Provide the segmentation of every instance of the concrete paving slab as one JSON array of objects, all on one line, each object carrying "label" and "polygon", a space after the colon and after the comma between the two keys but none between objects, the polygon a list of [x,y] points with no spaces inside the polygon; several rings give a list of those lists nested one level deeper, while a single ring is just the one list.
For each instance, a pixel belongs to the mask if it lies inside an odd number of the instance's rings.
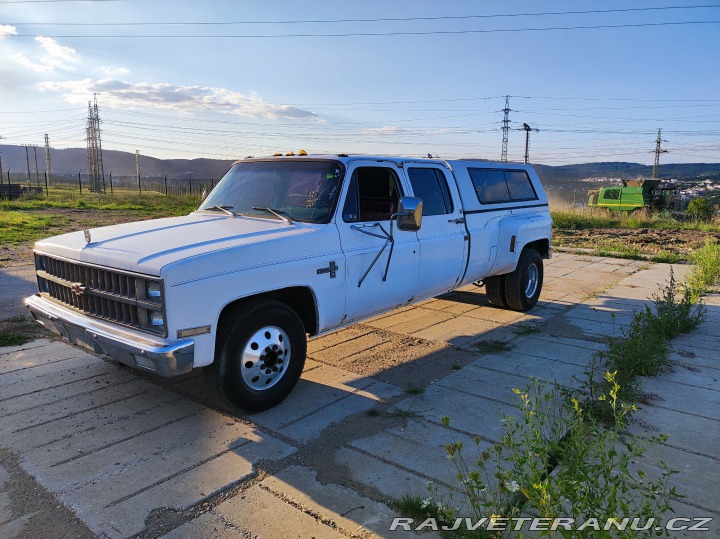
[{"label": "concrete paving slab", "polygon": [[581,258],[576,258],[568,256],[560,256],[554,255],[551,260],[552,262],[548,265],[554,268],[568,268],[570,269],[583,268],[593,263],[593,259]]},{"label": "concrete paving slab", "polygon": [[603,322],[595,320],[590,320],[583,318],[578,318],[565,314],[565,320],[582,331],[584,335],[594,336],[602,338],[620,336],[627,326],[610,322]]},{"label": "concrete paving slab", "polygon": [[[431,387],[442,387],[506,404],[515,405],[517,401],[513,389],[525,389],[530,383],[527,376],[521,376],[475,366],[476,368],[465,368],[441,379]],[[402,404],[413,401],[407,398]],[[435,416],[435,421],[440,416]]]},{"label": "concrete paving slab", "polygon": [[720,490],[718,486],[720,482],[720,467],[717,459],[695,454],[691,451],[654,443],[648,447],[641,462],[635,463],[639,468],[645,470],[649,477],[659,477],[659,472],[656,463],[663,461],[667,463],[670,468],[679,472],[670,477],[669,485],[675,487],[686,503],[691,501],[692,505],[705,511],[716,512],[720,504]]},{"label": "concrete paving slab", "polygon": [[76,355],[67,359],[44,364],[28,369],[17,369],[0,375],[0,382],[3,388],[1,400],[5,400],[58,386],[81,379],[118,371],[117,367],[92,356],[81,353],[83,355]]},{"label": "concrete paving slab", "polygon": [[345,447],[338,450],[334,456],[334,462],[347,470],[352,481],[379,492],[383,496],[390,499],[400,499],[406,495],[418,495],[432,497],[438,494],[440,499],[447,500],[451,498],[451,490],[442,485],[433,485],[439,492],[431,491],[428,486],[434,483],[428,481],[427,477],[390,463],[357,449]]},{"label": "concrete paving slab", "polygon": [[537,333],[532,335],[517,339],[512,342],[512,353],[532,357],[557,360],[567,363],[578,365],[584,367],[589,364],[593,355],[601,346],[580,346],[581,342],[576,339],[552,337],[542,339],[540,346]]},{"label": "concrete paving slab", "polygon": [[[302,466],[289,466],[274,476],[264,479],[259,485],[275,495],[312,514],[320,516],[325,521],[329,521],[333,526],[352,536],[362,536],[368,539],[386,537],[393,519],[397,514],[385,505],[360,495],[349,488],[334,484],[321,484],[316,477],[316,472]],[[391,537],[403,538],[418,537],[412,532],[397,529]]]},{"label": "concrete paving slab", "polygon": [[237,527],[223,518],[211,511],[204,513],[200,516],[178,527],[166,534],[162,535],[160,539],[246,539],[253,536],[244,530]]},{"label": "concrete paving slab", "polygon": [[453,428],[469,434],[480,436],[484,440],[488,442],[498,442],[504,433],[503,418],[507,416],[519,416],[519,410],[511,404],[513,392],[507,395],[508,402],[500,402],[436,384],[429,387],[422,395],[406,399],[397,404],[397,408],[411,414],[420,416],[434,423],[439,423],[443,416],[449,416]]},{"label": "concrete paving slab", "polygon": [[162,426],[151,431],[105,447],[72,460],[67,460],[49,468],[45,467],[42,462],[35,462],[23,455],[23,464],[27,471],[38,478],[50,491],[63,493],[98,491],[95,503],[110,504],[135,490],[137,486],[146,486],[170,476],[178,470],[194,466],[206,459],[238,446],[252,442],[257,437],[252,427],[232,420],[211,410],[203,409],[197,414]]},{"label": "concrete paving slab", "polygon": [[29,296],[37,292],[37,280],[34,265],[23,265],[19,266],[0,268],[0,320],[2,320],[16,316],[25,315],[28,313],[22,302],[22,298]]},{"label": "concrete paving slab", "polygon": [[627,326],[632,320],[632,313],[628,311],[602,305],[593,306],[587,305],[581,305],[566,312],[566,316],[591,321],[596,321],[602,323],[608,323],[623,326]]},{"label": "concrete paving slab", "polygon": [[617,283],[619,279],[618,274],[590,268],[593,266],[587,266],[564,275],[564,279],[568,279],[580,282],[590,283],[594,286],[600,289],[606,288]]},{"label": "concrete paving slab", "polygon": [[671,344],[671,350],[668,357],[673,362],[683,365],[695,366],[700,367],[716,370],[720,369],[720,359],[715,351],[704,350],[685,345],[686,346],[678,345],[674,340]]},{"label": "concrete paving slab", "polygon": [[399,395],[403,392],[398,388],[382,382],[375,382],[353,393],[348,394],[328,407],[319,409],[304,417],[290,424],[279,429],[279,432],[293,440],[306,443],[322,435],[323,430],[330,426],[341,422],[350,416],[360,412],[367,411],[386,399]]},{"label": "concrete paving slab", "polygon": [[690,364],[683,362],[671,365],[669,372],[663,374],[663,379],[670,383],[687,385],[685,386],[704,388],[720,392],[720,369],[700,366]]},{"label": "concrete paving slab", "polygon": [[454,431],[448,430],[440,425],[421,420],[414,420],[410,419],[405,427],[391,428],[372,436],[353,441],[350,446],[375,457],[384,462],[403,468],[429,480],[433,480],[448,486],[456,484],[456,471],[454,465],[446,458],[445,445],[456,440],[462,441],[464,446],[468,448],[474,447],[474,441],[470,436]]},{"label": "concrete paving slab", "polygon": [[585,367],[575,364],[568,363],[557,360],[519,355],[521,354],[505,356],[501,354],[481,356],[472,366],[499,371],[520,376],[533,377],[558,383],[567,387],[574,387],[578,385],[576,378],[582,378]]},{"label": "concrete paving slab", "polygon": [[675,348],[688,349],[706,357],[717,358],[720,362],[720,351],[717,342],[719,340],[714,337],[693,332],[692,334],[684,335],[680,336],[673,340],[672,347]]},{"label": "concrete paving slab", "polygon": [[355,332],[360,334],[359,335],[351,337],[341,342],[327,345],[325,343],[322,348],[315,351],[309,354],[312,358],[325,363],[335,363],[340,359],[369,350],[387,341],[382,334],[367,329],[360,332]]},{"label": "concrete paving slab", "polygon": [[663,434],[670,436],[665,445],[681,449],[685,449],[714,458],[720,459],[720,449],[717,444],[720,437],[720,419],[710,419],[674,410],[661,408],[650,405],[641,405],[633,415],[633,419],[626,428],[628,432],[651,437]]},{"label": "concrete paving slab", "polygon": [[[286,435],[307,441],[319,435],[324,428],[351,415],[360,409],[369,409],[378,402],[396,395],[402,392],[393,386],[327,365],[321,365],[316,369],[305,373],[294,390],[282,405],[252,416],[253,421],[268,428],[283,431]],[[352,396],[352,400],[346,403],[342,401]]]},{"label": "concrete paving slab", "polygon": [[460,315],[456,317],[436,324],[430,327],[411,333],[414,336],[429,340],[444,342],[457,346],[463,346],[481,337],[486,337],[487,334],[503,328],[502,324]]},{"label": "concrete paving slab", "polygon": [[364,325],[386,330],[391,330],[396,332],[408,334],[416,332],[442,322],[452,319],[454,315],[441,311],[437,311],[429,309],[417,308],[416,309],[387,317],[380,320],[371,320],[364,323]]},{"label": "concrete paving slab", "polygon": [[[299,509],[265,489],[257,485],[252,487],[240,496],[236,496],[217,506],[213,512],[238,529],[243,530],[245,537],[251,537],[261,539],[291,538],[304,539],[311,537],[318,539],[346,539],[343,534],[324,522],[317,516]],[[267,517],[272,514],[272,518]]]},{"label": "concrete paving slab", "polygon": [[358,338],[372,333],[372,330],[366,327],[354,325],[323,336],[308,340],[308,355],[312,354],[333,346],[340,345]]},{"label": "concrete paving slab", "polygon": [[61,463],[77,459],[89,454],[118,444],[124,441],[150,432],[164,425],[171,424],[200,413],[203,406],[168,392],[155,393],[145,392],[125,401],[115,402],[102,407],[75,414],[52,423],[51,427],[44,425],[13,433],[14,446],[25,449],[24,459],[33,462],[36,467],[53,467]]},{"label": "concrete paving slab", "polygon": [[147,391],[147,387],[139,378],[129,377],[117,384],[115,375],[105,374],[94,378],[81,380],[21,397],[11,401],[4,401],[0,408],[4,415],[0,415],[0,431],[9,434],[20,429],[27,429],[34,426],[49,425],[56,421],[83,411],[99,407],[115,401],[120,402]]},{"label": "concrete paving slab", "polygon": [[294,452],[294,448],[270,436],[255,432],[250,442],[242,445],[236,445],[216,456],[210,456],[197,466],[187,469],[148,489],[135,491],[132,495],[114,505],[107,507],[99,514],[94,512],[85,515],[84,519],[93,528],[102,529],[108,534],[109,523],[116,523],[111,527],[120,532],[116,537],[127,537],[143,529],[145,518],[152,508],[172,508],[183,509],[199,504],[217,492],[245,480],[256,472],[257,464],[263,461],[269,462],[287,457]]},{"label": "concrete paving slab", "polygon": [[[670,536],[674,538],[691,539],[696,539],[715,538],[720,537],[720,512],[711,512],[705,509],[701,509],[678,500],[672,500],[671,504],[673,511],[666,514],[661,523],[661,526],[667,526]],[[704,521],[709,518],[709,522]],[[688,529],[694,527],[694,530]],[[699,528],[705,528],[704,531]]]},{"label": "concrete paving slab", "polygon": [[647,395],[649,404],[659,407],[666,408],[711,419],[717,419],[720,408],[720,392],[689,385],[665,382],[664,377],[669,375],[664,374],[661,378],[643,378],[642,383],[642,392]]},{"label": "concrete paving slab", "polygon": [[45,339],[38,339],[21,346],[9,347],[0,347],[0,375],[18,370],[29,368],[43,364],[74,357],[76,353],[64,343],[60,341],[53,341]]}]

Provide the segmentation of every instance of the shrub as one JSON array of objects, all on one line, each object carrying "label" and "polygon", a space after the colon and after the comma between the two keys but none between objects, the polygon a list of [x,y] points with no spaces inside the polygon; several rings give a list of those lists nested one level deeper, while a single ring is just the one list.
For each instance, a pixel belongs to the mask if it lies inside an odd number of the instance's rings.
[{"label": "shrub", "polygon": [[711,218],[713,214],[713,208],[708,199],[702,197],[698,197],[691,200],[688,205],[687,211],[694,218],[698,220],[707,220]]}]

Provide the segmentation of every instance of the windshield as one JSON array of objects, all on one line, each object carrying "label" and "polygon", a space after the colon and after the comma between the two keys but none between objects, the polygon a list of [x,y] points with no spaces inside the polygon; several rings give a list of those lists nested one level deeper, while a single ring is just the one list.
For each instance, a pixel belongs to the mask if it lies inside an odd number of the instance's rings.
[{"label": "windshield", "polygon": [[331,161],[282,160],[284,161],[261,161],[236,163],[225,175],[200,206],[198,210],[215,210],[223,208],[239,214],[247,214],[276,219],[268,209],[293,220],[313,222],[328,222],[332,216],[339,192],[344,169],[341,164]]}]

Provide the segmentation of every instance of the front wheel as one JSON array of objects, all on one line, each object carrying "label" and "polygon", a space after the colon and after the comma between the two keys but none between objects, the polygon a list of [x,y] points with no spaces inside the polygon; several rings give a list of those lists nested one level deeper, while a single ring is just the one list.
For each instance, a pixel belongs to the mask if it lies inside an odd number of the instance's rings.
[{"label": "front wheel", "polygon": [[515,271],[505,276],[505,297],[508,307],[513,310],[520,311],[527,311],[533,308],[536,304],[539,298],[541,292],[543,281],[543,263],[542,258],[538,252],[534,249],[529,248],[523,250],[521,254]]},{"label": "front wheel", "polygon": [[206,377],[211,388],[225,403],[237,406],[247,411],[256,412],[272,407],[282,401],[296,385],[304,366],[306,351],[306,341],[304,325],[296,313],[282,302],[269,299],[257,299],[241,304],[224,314],[218,329],[218,339],[214,363],[204,369]]}]

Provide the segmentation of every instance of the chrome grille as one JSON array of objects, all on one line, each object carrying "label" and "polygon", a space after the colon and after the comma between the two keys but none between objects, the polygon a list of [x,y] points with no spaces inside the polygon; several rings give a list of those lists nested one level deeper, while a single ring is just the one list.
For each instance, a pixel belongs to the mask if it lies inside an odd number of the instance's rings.
[{"label": "chrome grille", "polygon": [[[162,281],[137,274],[101,268],[36,253],[35,262],[39,289],[43,295],[88,315],[156,334],[166,336],[163,294],[158,298],[149,297],[147,293],[147,283],[158,283],[162,290]],[[162,325],[152,325],[152,313],[161,313]]]}]

